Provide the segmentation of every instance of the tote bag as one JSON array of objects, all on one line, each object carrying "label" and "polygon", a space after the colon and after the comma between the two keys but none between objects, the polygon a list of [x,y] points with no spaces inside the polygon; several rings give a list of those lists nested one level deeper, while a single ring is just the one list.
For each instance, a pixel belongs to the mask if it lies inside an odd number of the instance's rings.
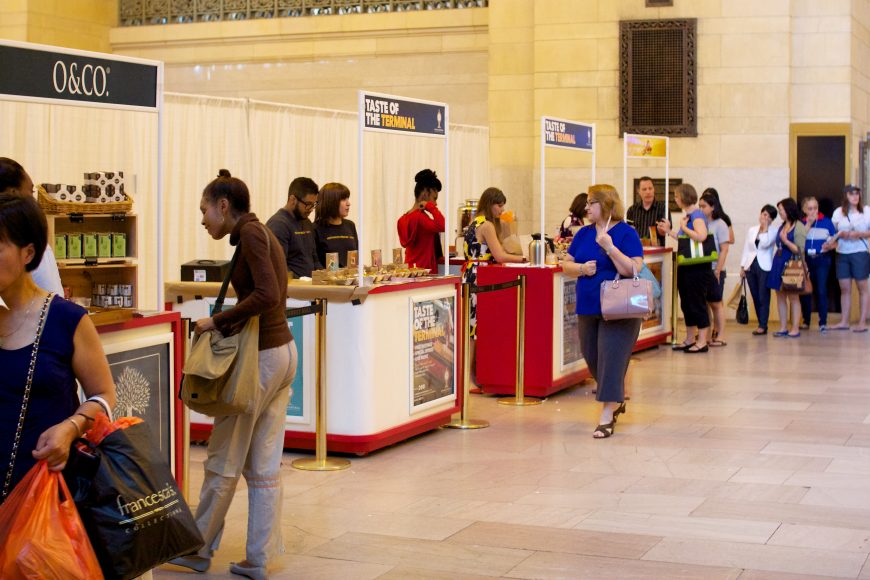
[{"label": "tote bag", "polygon": [[718,253],[716,249],[715,239],[712,234],[708,234],[707,238],[702,241],[696,241],[684,235],[677,237],[677,262],[678,266],[685,266],[706,263],[711,263],[718,260]]}]

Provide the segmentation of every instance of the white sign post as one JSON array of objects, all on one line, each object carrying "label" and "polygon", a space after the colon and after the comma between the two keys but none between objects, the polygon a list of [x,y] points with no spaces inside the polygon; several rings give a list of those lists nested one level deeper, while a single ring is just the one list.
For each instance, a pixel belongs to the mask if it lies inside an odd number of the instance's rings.
[{"label": "white sign post", "polygon": [[[360,248],[364,247],[363,242],[365,233],[364,206],[364,131],[399,133],[429,137],[444,139],[444,160],[445,172],[442,190],[444,194],[445,220],[445,233],[450,231],[449,149],[448,126],[449,115],[448,104],[368,92],[360,90],[359,95],[359,133],[358,137],[359,157],[359,224],[358,231]],[[361,286],[364,280],[364,259],[361,255],[358,267],[358,274]],[[449,270],[449,247],[443,251],[445,272]]]},{"label": "white sign post", "polygon": [[[540,227],[541,242],[545,237],[545,214],[546,168],[545,151],[547,146],[592,152],[592,181],[594,185],[596,178],[595,125],[582,123],[550,117],[541,117],[541,135],[540,168],[541,179],[540,190],[541,194]],[[539,246],[538,263],[544,264],[544,246],[542,242]]]}]

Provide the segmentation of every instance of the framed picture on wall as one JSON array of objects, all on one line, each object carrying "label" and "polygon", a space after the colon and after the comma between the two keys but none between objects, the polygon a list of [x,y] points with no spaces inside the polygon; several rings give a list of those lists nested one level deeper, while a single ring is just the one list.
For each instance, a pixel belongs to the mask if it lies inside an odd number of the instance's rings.
[{"label": "framed picture on wall", "polygon": [[175,441],[171,426],[175,421],[173,373],[173,333],[169,332],[106,345],[105,350],[116,389],[117,401],[113,411],[115,418],[126,416],[140,417],[147,423],[158,447],[163,451],[170,466],[175,467]]}]

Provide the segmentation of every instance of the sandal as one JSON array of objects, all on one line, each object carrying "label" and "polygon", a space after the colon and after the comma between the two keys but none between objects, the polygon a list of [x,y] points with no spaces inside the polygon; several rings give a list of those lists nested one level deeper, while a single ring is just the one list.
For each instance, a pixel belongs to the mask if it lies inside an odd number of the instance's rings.
[{"label": "sandal", "polygon": [[593,433],[593,438],[597,439],[601,439],[608,438],[613,434],[615,425],[615,421],[612,420],[610,423],[597,426]]},{"label": "sandal", "polygon": [[765,327],[764,329],[757,329],[752,331],[752,335],[757,336],[765,335],[769,332],[768,331]]},{"label": "sandal", "polygon": [[717,338],[708,343],[708,346],[713,347],[722,347],[727,346],[727,342],[720,340]]},{"label": "sandal", "polygon": [[612,419],[614,423],[616,422],[618,415],[623,414],[626,412],[626,405],[623,401],[620,405],[613,413]]},{"label": "sandal", "polygon": [[690,343],[686,343],[684,342],[677,345],[673,345],[672,348],[673,351],[684,351],[690,348],[695,345],[695,342]]},{"label": "sandal", "polygon": [[706,344],[702,347],[698,347],[697,345],[693,345],[692,347],[682,351],[686,354],[706,353],[709,349],[709,345]]}]

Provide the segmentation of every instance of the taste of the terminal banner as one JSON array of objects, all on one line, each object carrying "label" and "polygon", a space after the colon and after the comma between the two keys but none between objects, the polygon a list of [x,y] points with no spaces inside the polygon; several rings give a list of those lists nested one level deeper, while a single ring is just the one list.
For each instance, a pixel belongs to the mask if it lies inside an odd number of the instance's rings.
[{"label": "taste of the terminal banner", "polygon": [[412,337],[411,335],[411,413],[455,397],[455,296],[446,296],[441,298],[418,300],[411,299]]},{"label": "taste of the terminal banner", "polygon": [[549,146],[577,149],[589,151],[593,150],[593,126],[558,119],[545,117],[543,120],[543,133],[545,144]]},{"label": "taste of the terminal banner", "polygon": [[668,153],[667,149],[668,143],[668,139],[664,137],[660,137],[640,135],[626,134],[625,137],[627,148],[627,156],[631,158],[668,158]]},{"label": "taste of the terminal banner", "polygon": [[363,93],[360,104],[361,109],[360,113],[366,130],[407,133],[440,137],[446,137],[447,111],[445,104],[414,100],[372,93]]}]

